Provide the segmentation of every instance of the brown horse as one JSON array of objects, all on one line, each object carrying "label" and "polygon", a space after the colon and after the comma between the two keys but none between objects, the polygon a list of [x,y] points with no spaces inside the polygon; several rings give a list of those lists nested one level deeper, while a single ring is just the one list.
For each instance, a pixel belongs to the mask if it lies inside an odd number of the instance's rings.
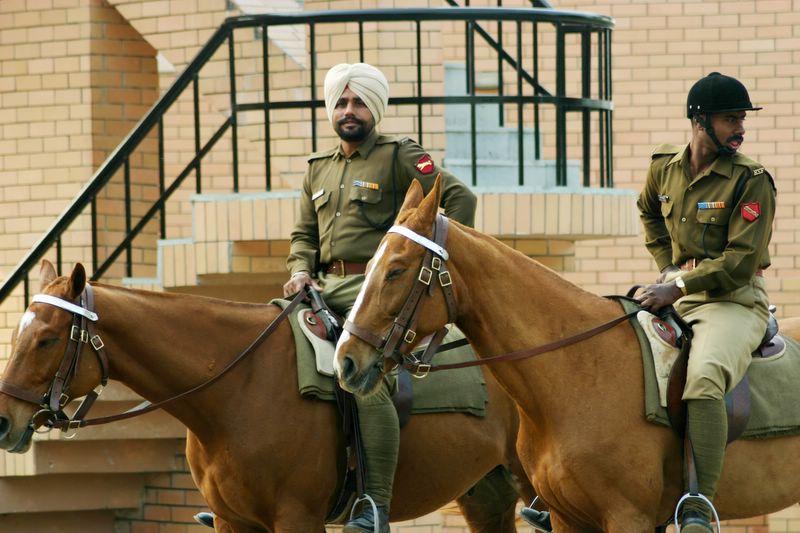
[{"label": "brown horse", "polygon": [[[490,365],[491,370],[521,410],[519,453],[538,493],[551,509],[554,531],[648,532],[669,520],[683,489],[681,442],[671,430],[645,421],[643,367],[634,330],[627,322],[581,342],[530,358]],[[461,328],[481,358],[525,350],[578,334],[624,314],[619,304],[579,288],[550,269],[490,237],[451,221],[443,249],[437,249],[449,276],[453,315],[448,318],[445,291],[439,289],[435,271],[431,285],[438,287],[421,298],[417,336],[426,335],[452,320]],[[421,186],[411,186],[396,222],[402,229],[390,228],[368,268],[366,280],[350,318],[351,324],[337,346],[336,365],[343,386],[357,393],[369,393],[382,369],[394,363],[381,357],[380,342],[410,295],[428,247],[436,249],[433,239],[440,190],[438,183],[424,200]],[[729,447],[715,503],[722,519],[757,516],[785,508],[800,500],[800,436],[736,441]]]},{"label": "brown horse", "polygon": [[[332,403],[302,398],[298,392],[294,342],[286,320],[258,348],[212,386],[168,404],[163,408],[188,427],[186,455],[196,484],[216,516],[216,531],[237,532],[307,533],[324,531],[324,517],[337,495],[343,452],[336,407]],[[171,397],[209,379],[244,349],[282,311],[276,306],[238,303],[196,296],[150,292],[92,283],[97,333],[104,342],[111,376],[154,403]],[[456,498],[473,532],[514,532],[516,494],[490,502],[463,495],[497,465],[509,465],[523,480],[522,492],[525,499],[534,496],[514,451],[519,422],[516,407],[487,375],[489,401],[485,418],[462,414],[415,414],[401,433],[401,446],[390,519],[407,520],[432,512]],[[73,312],[48,303],[33,302],[23,317],[2,382],[34,392],[34,399],[47,392],[67,346]],[[26,428],[40,406],[0,393],[0,448],[24,452],[31,446]],[[69,277],[57,277],[52,265],[46,261],[42,267],[43,294],[74,303],[85,290],[85,268],[78,264]],[[86,394],[100,382],[101,365],[88,347],[80,359],[70,393],[74,398]]]}]

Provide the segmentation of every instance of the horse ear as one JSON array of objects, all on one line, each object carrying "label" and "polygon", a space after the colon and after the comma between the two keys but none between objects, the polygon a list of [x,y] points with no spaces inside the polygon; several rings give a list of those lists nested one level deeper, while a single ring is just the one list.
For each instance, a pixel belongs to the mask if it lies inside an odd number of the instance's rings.
[{"label": "horse ear", "polygon": [[50,283],[56,279],[57,273],[54,266],[51,262],[46,259],[45,258],[42,262],[40,270],[41,279],[40,290],[44,290]]},{"label": "horse ear", "polygon": [[431,190],[419,205],[418,213],[424,223],[432,225],[438,213],[438,209],[441,202],[441,197],[442,193],[441,188],[441,173],[436,178],[433,188]]},{"label": "horse ear", "polygon": [[77,263],[70,276],[68,286],[68,292],[70,299],[76,299],[83,291],[86,284],[86,275],[84,267],[81,263]]},{"label": "horse ear", "polygon": [[404,211],[411,208],[417,207],[424,198],[424,192],[422,187],[418,180],[414,178],[406,193],[404,201],[401,207],[400,212]]}]

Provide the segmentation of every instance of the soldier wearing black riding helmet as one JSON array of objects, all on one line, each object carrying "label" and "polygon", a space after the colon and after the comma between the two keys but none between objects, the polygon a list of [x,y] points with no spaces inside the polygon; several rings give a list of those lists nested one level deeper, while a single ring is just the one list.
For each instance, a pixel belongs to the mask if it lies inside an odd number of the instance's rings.
[{"label": "soldier wearing black riding helmet", "polygon": [[727,422],[724,396],[738,384],[745,374],[754,351],[764,335],[769,315],[763,272],[770,264],[768,249],[775,210],[775,188],[772,178],[762,165],[739,152],[745,133],[744,123],[747,112],[762,109],[753,105],[745,86],[733,77],[714,72],[694,83],[687,95],[687,117],[691,120],[692,136],[688,145],[661,145],[654,151],[645,186],[638,201],[646,237],[646,245],[661,272],[656,283],[646,286],[638,298],[644,306],[654,310],[672,304],[686,321],[693,324],[693,336],[683,397],[688,411],[687,434],[692,445],[698,480],[697,487],[686,487],[692,495],[683,499],[678,509],[682,533],[711,533],[714,497],[722,466],[727,436]]}]

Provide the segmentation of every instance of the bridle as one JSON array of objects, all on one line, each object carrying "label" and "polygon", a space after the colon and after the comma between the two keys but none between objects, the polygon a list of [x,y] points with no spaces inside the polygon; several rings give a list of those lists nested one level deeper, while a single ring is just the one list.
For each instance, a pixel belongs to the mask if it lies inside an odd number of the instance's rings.
[{"label": "bridle", "polygon": [[[70,312],[73,316],[69,339],[63,358],[47,392],[43,394],[0,380],[0,392],[41,408],[30,419],[25,433],[11,452],[20,451],[37,427],[45,427],[44,433],[56,429],[71,433],[68,437],[74,436],[78,428],[108,423],[141,415],[160,408],[169,403],[204,389],[217,381],[259,346],[297,306],[305,298],[305,291],[300,291],[247,348],[242,351],[217,374],[197,385],[176,395],[155,403],[147,401],[123,413],[89,419],[85,419],[86,415],[105,387],[109,378],[109,364],[103,341],[97,333],[95,324],[100,320],[94,309],[94,294],[92,288],[88,283],[76,303],[52,295],[38,294],[32,298],[31,303],[46,303]],[[69,394],[70,385],[77,373],[83,344],[91,345],[100,363],[101,378],[98,386],[87,394],[71,417],[63,411],[70,399]]]},{"label": "bridle", "polygon": [[451,277],[446,265],[449,255],[445,248],[448,230],[448,219],[439,213],[434,224],[434,237],[433,241],[403,226],[395,225],[387,233],[398,233],[425,247],[426,251],[419,274],[404,305],[385,336],[381,337],[347,320],[343,328],[378,350],[385,360],[390,360],[418,377],[425,377],[429,372],[520,360],[545,353],[580,342],[607,330],[633,317],[638,313],[637,309],[575,335],[536,347],[503,354],[455,363],[434,365],[430,363],[436,353],[468,343],[464,339],[441,346],[441,342],[448,330],[445,326],[435,333],[430,343],[419,358],[415,352],[409,355],[403,353],[405,347],[401,343],[412,344],[417,335],[414,329],[424,293],[433,294],[433,270],[438,271],[439,284],[442,289],[448,309],[448,323],[454,322],[456,317],[456,303],[453,293]]},{"label": "bridle", "polygon": [[[68,342],[60,364],[47,391],[43,394],[0,380],[0,391],[18,399],[39,406],[40,410],[34,414],[29,422],[24,438],[20,439],[18,447],[23,445],[38,426],[45,426],[48,431],[58,427],[64,431],[77,429],[86,414],[100,395],[107,384],[109,373],[109,365],[103,341],[96,331],[96,323],[100,317],[94,312],[94,296],[92,288],[87,284],[76,303],[55,296],[44,294],[37,294],[32,298],[31,303],[44,303],[66,310],[72,314],[72,322]],[[70,399],[70,388],[73,380],[77,375],[82,349],[86,343],[91,346],[100,364],[100,384],[87,394],[71,418],[63,410]]]},{"label": "bridle", "polygon": [[[357,325],[349,320],[345,320],[344,329],[377,349],[385,359],[393,360],[395,366],[402,364],[408,356],[404,354],[417,337],[416,329],[417,319],[422,306],[422,297],[426,292],[429,296],[433,295],[435,280],[441,288],[448,310],[448,322],[452,322],[456,315],[456,306],[451,277],[446,265],[449,255],[444,247],[447,239],[449,221],[445,216],[438,214],[433,227],[433,240],[418,234],[408,228],[398,225],[393,226],[386,232],[400,234],[421,245],[426,249],[419,271],[409,295],[385,336],[379,336]],[[435,333],[422,357],[418,359],[414,355],[415,363],[422,367],[417,370],[424,371],[447,333],[448,329],[444,327]]]}]

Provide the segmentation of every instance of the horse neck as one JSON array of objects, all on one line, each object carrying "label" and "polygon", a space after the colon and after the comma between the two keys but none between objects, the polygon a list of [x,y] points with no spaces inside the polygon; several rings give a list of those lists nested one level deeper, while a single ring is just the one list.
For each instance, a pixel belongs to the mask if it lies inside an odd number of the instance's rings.
[{"label": "horse neck", "polygon": [[[262,312],[255,313],[252,306],[189,296],[155,293],[98,285],[95,289],[99,332],[105,344],[110,366],[110,377],[123,383],[147,400],[154,402],[170,398],[205,381],[218,372],[257,335],[257,331],[250,336],[253,326],[269,323]],[[190,428],[208,422],[209,414],[216,410],[225,410],[225,394],[218,394],[220,382],[212,386],[217,392],[198,392],[168,405],[164,408]]]},{"label": "horse neck", "polygon": [[[457,274],[457,299],[459,303],[459,318],[457,323],[481,356],[497,355],[539,346],[577,334],[619,316],[622,312],[617,304],[581,289],[548,268],[492,238],[463,227],[451,232],[448,246],[452,268]],[[546,382],[555,372],[579,372],[589,357],[598,358],[607,352],[614,353],[613,336],[602,335],[592,339],[591,352],[587,352],[587,342],[561,349],[556,353],[539,356],[509,364],[491,365],[492,369],[507,390],[518,389],[524,395],[535,381]],[[537,364],[536,371],[524,372],[526,366]]]}]

